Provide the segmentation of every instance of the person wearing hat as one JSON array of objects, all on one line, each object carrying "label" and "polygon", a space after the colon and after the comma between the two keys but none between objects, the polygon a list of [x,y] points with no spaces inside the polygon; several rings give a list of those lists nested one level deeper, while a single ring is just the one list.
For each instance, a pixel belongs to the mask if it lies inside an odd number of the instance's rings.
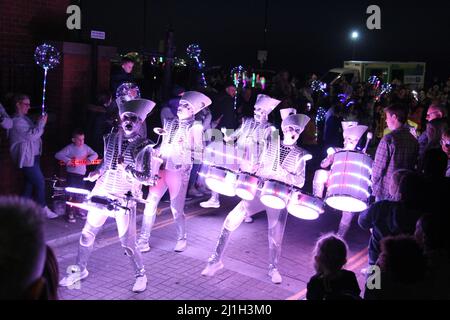
[{"label": "person wearing hat", "polygon": [[[323,198],[324,188],[329,178],[330,172],[329,170],[323,170],[330,167],[333,163],[335,153],[341,151],[348,150],[352,151],[355,150],[361,138],[367,130],[368,126],[358,125],[358,122],[347,121],[342,122],[344,144],[344,148],[329,148],[327,151],[327,156],[321,163],[321,169],[316,171],[313,180],[313,193],[315,197]],[[350,226],[354,214],[350,212],[342,212],[342,216],[340,222],[337,234],[343,239]]]},{"label": "person wearing hat", "polygon": [[147,199],[148,203],[145,208],[141,231],[138,241],[138,247],[141,252],[147,252],[150,250],[149,241],[150,236],[156,217],[157,207],[163,195],[169,189],[171,210],[176,224],[177,232],[177,241],[174,251],[181,252],[185,250],[187,246],[184,208],[190,173],[193,164],[192,157],[196,161],[201,161],[203,149],[203,126],[201,122],[196,122],[194,116],[203,109],[207,107],[211,104],[211,100],[205,95],[199,92],[193,91],[186,91],[180,100],[176,119],[169,120],[164,123],[164,129],[160,129],[160,134],[163,135],[161,146],[155,151],[161,160],[162,164],[161,169],[158,174],[159,178],[156,185],[151,187]]},{"label": "person wearing hat", "polygon": [[[240,127],[230,135],[228,135],[228,128],[222,128],[225,142],[234,141],[237,148],[242,156],[240,163],[230,167],[230,169],[238,169],[241,171],[249,173],[254,173],[259,162],[259,159],[265,143],[265,137],[268,128],[272,127],[272,125],[268,120],[269,115],[281,101],[272,98],[266,95],[260,94],[257,98],[254,108],[254,117],[245,119]],[[200,203],[200,206],[204,208],[220,208],[219,193],[212,192],[210,199],[205,202]],[[245,222],[249,223],[252,222],[251,217],[247,217]]]},{"label": "person wearing hat", "polygon": [[[132,290],[139,293],[146,289],[147,279],[140,251],[136,247],[136,203],[133,198],[142,199],[141,184],[153,185],[155,173],[150,171],[152,167],[150,161],[154,155],[153,144],[139,133],[141,125],[155,106],[155,102],[144,99],[137,99],[121,104],[119,111],[121,125],[118,131],[104,136],[105,146],[103,163],[84,180],[97,181],[89,197],[98,196],[102,197],[112,206],[96,207],[88,212],[86,222],[81,234],[76,265],[72,267],[69,274],[60,281],[60,285],[69,287],[88,276],[87,264],[89,256],[93,249],[95,238],[109,216],[113,216],[116,221],[120,241],[126,255],[130,257],[135,273],[136,280]],[[126,197],[131,191],[132,199]]]},{"label": "person wearing hat", "polygon": [[[307,115],[297,114],[295,109],[282,109],[281,113],[282,121],[283,140],[281,143],[278,132],[274,127],[269,128],[270,132],[267,138],[255,175],[267,180],[276,180],[300,188],[304,187],[306,161],[312,158],[308,152],[296,145],[298,139],[310,119]],[[205,276],[212,276],[219,270],[223,268],[222,258],[231,233],[239,227],[246,217],[262,211],[267,212],[268,226],[269,254],[269,275],[273,283],[278,284],[282,282],[282,278],[278,270],[278,264],[281,253],[281,247],[287,216],[287,211],[267,207],[260,200],[259,194],[251,201],[242,200],[227,216],[223,225],[220,236],[206,267],[201,274]]]}]

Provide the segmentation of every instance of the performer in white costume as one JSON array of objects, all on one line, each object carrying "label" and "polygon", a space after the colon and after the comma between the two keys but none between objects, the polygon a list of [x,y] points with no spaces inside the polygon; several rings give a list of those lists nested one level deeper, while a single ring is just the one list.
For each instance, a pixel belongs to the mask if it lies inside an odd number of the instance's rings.
[{"label": "performer in white costume", "polygon": [[164,135],[160,148],[155,150],[161,160],[162,168],[159,172],[159,179],[156,185],[150,188],[148,198],[149,204],[147,204],[145,209],[140,236],[138,240],[138,247],[141,252],[147,252],[150,250],[149,239],[155,221],[158,203],[166,191],[169,190],[170,198],[170,205],[177,229],[177,241],[174,251],[181,252],[185,250],[187,245],[184,209],[185,202],[190,173],[192,168],[193,160],[198,161],[200,164],[202,160],[203,144],[203,126],[201,122],[196,123],[193,116],[211,104],[211,100],[205,95],[199,92],[192,91],[184,93],[180,101],[177,114],[178,118],[169,120],[164,123],[164,129],[160,132]]},{"label": "performer in white costume", "polygon": [[[266,95],[260,94],[257,98],[254,108],[254,117],[245,119],[240,127],[234,132],[228,136],[223,128],[225,142],[234,141],[236,146],[239,150],[238,154],[242,154],[243,158],[238,160],[240,161],[240,170],[245,172],[252,173],[256,171],[255,165],[257,164],[265,143],[264,135],[267,129],[273,125],[268,120],[268,116],[281,101],[272,98]],[[212,192],[211,197],[208,201],[200,203],[200,206],[206,208],[220,208],[219,194],[215,192]],[[251,217],[246,217],[245,221],[249,223],[253,221]]]},{"label": "performer in white costume", "polygon": [[[256,168],[255,174],[267,181],[275,180],[288,185],[293,185],[298,188],[302,188],[305,181],[305,169],[306,161],[312,158],[306,151],[296,145],[298,138],[310,120],[306,115],[296,114],[296,109],[285,109],[280,111],[283,119],[282,128],[284,137],[281,143],[277,130],[269,129],[271,133],[265,137],[264,149],[257,163],[246,163],[251,168]],[[219,270],[223,268],[222,258],[231,233],[239,227],[246,215],[250,216],[262,211],[266,211],[268,222],[269,260],[269,274],[272,282],[277,284],[282,282],[282,278],[278,270],[278,265],[281,252],[281,246],[288,213],[286,209],[274,209],[262,204],[258,193],[252,201],[243,200],[228,214],[223,225],[219,239],[206,267],[201,274],[205,276],[212,276]],[[274,104],[266,104],[266,107],[273,109]]]},{"label": "performer in white costume", "polygon": [[103,162],[98,169],[90,173],[86,180],[97,182],[90,195],[91,201],[98,204],[92,204],[92,208],[88,213],[86,223],[81,233],[77,262],[70,274],[61,280],[60,286],[70,286],[88,276],[87,264],[89,256],[93,249],[95,238],[109,216],[114,217],[116,221],[120,241],[126,255],[130,257],[135,273],[136,280],[132,290],[139,293],[146,289],[147,279],[141,255],[136,245],[136,199],[142,198],[141,189],[142,184],[154,184],[154,175],[151,171],[151,160],[154,152],[151,142],[138,134],[142,123],[155,106],[153,101],[142,99],[137,99],[125,103],[119,106],[121,125],[117,133],[111,133],[105,136],[105,149]]},{"label": "performer in white costume", "polygon": [[[360,125],[356,122],[342,122],[344,142],[344,148],[331,148],[327,151],[328,155],[321,163],[321,169],[317,170],[315,173],[313,181],[313,192],[316,197],[323,198],[324,196],[324,189],[329,178],[330,172],[329,170],[322,170],[329,168],[333,163],[335,153],[341,151],[355,151],[359,141],[369,127]],[[351,224],[353,216],[353,212],[344,212],[343,210],[337,234],[341,237],[344,238]]]}]

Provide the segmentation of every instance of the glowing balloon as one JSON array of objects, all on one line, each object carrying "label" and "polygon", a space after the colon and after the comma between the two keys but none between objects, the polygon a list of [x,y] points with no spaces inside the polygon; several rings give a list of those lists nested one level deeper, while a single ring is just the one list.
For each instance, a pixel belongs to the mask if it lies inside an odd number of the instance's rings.
[{"label": "glowing balloon", "polygon": [[56,48],[50,45],[44,43],[36,48],[34,56],[35,60],[37,64],[38,65],[45,69],[52,69],[57,66],[60,62],[60,54]]},{"label": "glowing balloon", "polygon": [[201,49],[200,49],[199,45],[195,44],[192,44],[187,47],[187,53],[190,58],[194,59],[198,59],[201,53]]}]

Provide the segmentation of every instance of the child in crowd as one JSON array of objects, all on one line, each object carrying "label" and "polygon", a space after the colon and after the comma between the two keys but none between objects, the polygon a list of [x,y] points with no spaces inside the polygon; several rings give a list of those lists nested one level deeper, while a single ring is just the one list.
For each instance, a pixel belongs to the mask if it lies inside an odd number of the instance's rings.
[{"label": "child in crowd", "polygon": [[309,300],[351,300],[360,299],[359,295],[361,291],[354,273],[348,270],[342,269],[346,263],[347,250],[347,246],[345,242],[333,234],[326,234],[320,238],[317,242],[313,253],[314,257],[314,266],[316,273],[309,281],[307,285],[307,291],[306,298]]},{"label": "child in crowd", "polygon": [[[67,186],[70,187],[83,189],[86,187],[83,179],[86,173],[86,166],[98,158],[98,154],[87,145],[84,142],[85,137],[84,132],[80,129],[76,129],[72,134],[72,143],[68,145],[55,154],[55,158],[65,163],[67,172]],[[74,216],[74,212],[70,209],[68,213],[68,221],[72,223],[76,221]],[[78,212],[82,218],[86,217],[80,212]]]}]

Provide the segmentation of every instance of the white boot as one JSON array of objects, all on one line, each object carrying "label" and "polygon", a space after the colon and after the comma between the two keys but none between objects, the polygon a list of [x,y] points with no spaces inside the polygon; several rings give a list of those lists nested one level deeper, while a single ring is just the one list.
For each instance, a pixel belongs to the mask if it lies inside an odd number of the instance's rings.
[{"label": "white boot", "polygon": [[202,276],[206,276],[210,277],[214,276],[215,273],[220,270],[224,267],[223,263],[220,261],[219,261],[215,263],[208,263],[204,270],[201,273]]},{"label": "white boot", "polygon": [[147,283],[147,279],[146,275],[142,275],[144,276],[137,277],[134,285],[132,289],[133,292],[137,293],[142,292],[146,290]]},{"label": "white boot", "polygon": [[280,284],[282,282],[282,278],[278,270],[276,269],[271,269],[268,274],[271,278],[272,283],[276,284]]},{"label": "white boot", "polygon": [[185,251],[185,250],[187,247],[187,240],[185,239],[181,239],[183,240],[178,240],[174,249],[175,252],[181,252]]},{"label": "white boot", "polygon": [[149,245],[148,241],[146,241],[143,239],[138,239],[137,243],[137,248],[138,248],[140,252],[145,253],[145,252],[149,252],[151,248]]}]

